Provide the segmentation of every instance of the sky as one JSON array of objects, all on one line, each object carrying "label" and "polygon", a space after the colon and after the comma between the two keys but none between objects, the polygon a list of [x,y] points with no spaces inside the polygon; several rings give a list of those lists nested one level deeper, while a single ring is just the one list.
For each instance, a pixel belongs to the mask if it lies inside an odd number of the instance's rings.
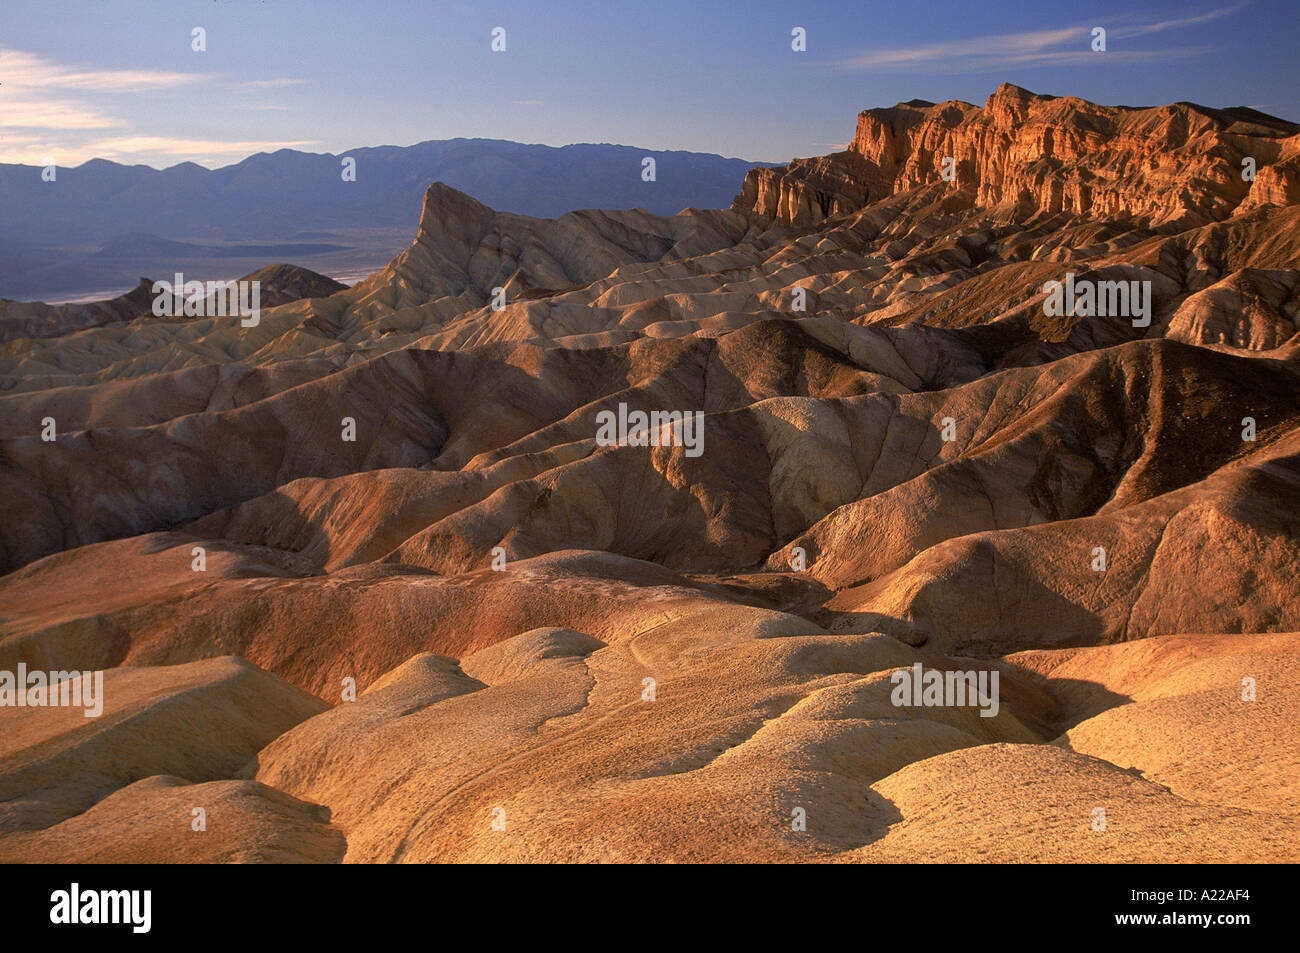
[{"label": "sky", "polygon": [[[1051,95],[1073,95],[1104,104],[1153,105],[1186,100],[1214,107],[1245,105],[1300,122],[1300,0],[1213,0],[1064,2],[979,0],[800,2],[682,0],[573,2],[481,2],[300,0],[5,0],[0,5],[0,162],[73,166],[95,157],[162,168],[191,160],[212,169],[278,147],[337,154],[362,146],[407,145],[432,138],[483,137],[553,145],[603,141],[651,149],[680,149],[771,162],[835,151],[852,138],[857,111],[916,98],[981,103],[1003,81]],[[1092,51],[1094,27],[1106,30],[1106,52]],[[492,31],[505,30],[505,51],[492,51]],[[792,50],[794,28],[804,29],[806,50]],[[195,50],[194,28],[203,29],[205,50]]]}]

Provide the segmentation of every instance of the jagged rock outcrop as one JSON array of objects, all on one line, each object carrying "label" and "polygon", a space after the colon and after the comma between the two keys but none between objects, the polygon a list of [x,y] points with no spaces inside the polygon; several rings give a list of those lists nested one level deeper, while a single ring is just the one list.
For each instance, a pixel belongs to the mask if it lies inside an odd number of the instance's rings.
[{"label": "jagged rock outcrop", "polygon": [[[1239,207],[1248,209],[1264,203],[1295,204],[1294,138],[1299,127],[1245,108],[1215,110],[1184,102],[1156,108],[1104,107],[1073,97],[1044,97],[1005,83],[990,96],[983,108],[960,102],[933,104],[915,102],[861,112],[849,151],[822,159],[797,160],[784,168],[752,170],[732,207],[792,226],[814,225],[833,215],[846,213],[899,192],[943,184],[978,207],[1020,221],[1061,213],[1098,219],[1130,219],[1151,227],[1184,227],[1225,219]],[[1254,183],[1244,180],[1242,160],[1250,157],[1257,167]],[[951,158],[951,179],[943,179],[944,162]]]},{"label": "jagged rock outcrop", "polygon": [[450,315],[486,305],[499,286],[510,299],[592,283],[632,263],[697,256],[736,244],[747,228],[742,217],[718,211],[693,212],[668,218],[640,210],[572,212],[552,221],[496,212],[437,181],[426,192],[416,241],[386,268],[359,285],[346,296],[351,312],[372,313],[375,306],[396,310],[417,305],[439,304],[450,298]]}]

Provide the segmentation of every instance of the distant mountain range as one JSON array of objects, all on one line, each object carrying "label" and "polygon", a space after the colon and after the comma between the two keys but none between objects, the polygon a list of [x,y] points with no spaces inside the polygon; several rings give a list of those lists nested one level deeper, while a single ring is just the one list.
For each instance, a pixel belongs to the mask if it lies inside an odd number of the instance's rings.
[{"label": "distant mountain range", "polygon": [[[232,276],[275,259],[291,259],[326,273],[380,267],[412,240],[425,189],[440,180],[498,210],[549,218],[581,208],[637,208],[668,216],[686,207],[726,208],[756,163],[701,153],[656,151],[606,143],[554,147],[484,139],[457,139],[358,149],[337,155],[280,150],[212,171],[188,162],[162,170],[95,159],[76,167],[57,169],[55,182],[43,182],[39,166],[0,164],[0,297],[50,297],[133,287],[140,276],[161,274],[178,267],[189,268],[197,278]],[[343,159],[355,159],[356,181],[343,181]],[[655,159],[655,181],[643,181],[643,159]]]}]

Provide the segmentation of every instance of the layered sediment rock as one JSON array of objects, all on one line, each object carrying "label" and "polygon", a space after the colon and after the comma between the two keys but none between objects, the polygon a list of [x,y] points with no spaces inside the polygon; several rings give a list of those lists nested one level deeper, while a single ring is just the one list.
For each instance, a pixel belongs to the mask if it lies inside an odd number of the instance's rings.
[{"label": "layered sediment rock", "polygon": [[[1296,860],[1298,764],[1287,746],[1300,641],[1300,364],[1300,230],[1294,125],[1245,109],[1106,107],[1001,86],[984,106],[915,102],[863,113],[848,151],[750,173],[732,210],[577,212],[552,221],[499,213],[435,183],[411,248],[357,287],[267,306],[255,328],[228,317],[119,320],[9,339],[0,356],[0,665],[108,671],[108,714],[0,709],[0,857],[129,860],[993,860],[1008,861]],[[698,448],[670,438],[602,440],[601,420],[630,410],[702,415]],[[917,667],[998,684],[973,704],[902,704],[893,689]],[[1131,288],[1120,309],[1050,305],[1051,287]],[[191,810],[205,804],[223,825],[192,837]]]}]

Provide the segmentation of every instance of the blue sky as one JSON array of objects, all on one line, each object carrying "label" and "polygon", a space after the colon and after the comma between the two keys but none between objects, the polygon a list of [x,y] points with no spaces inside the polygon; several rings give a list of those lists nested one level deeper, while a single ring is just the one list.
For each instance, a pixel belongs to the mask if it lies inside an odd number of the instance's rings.
[{"label": "blue sky", "polygon": [[[0,161],[71,166],[96,156],[163,167],[189,160],[212,168],[284,146],[318,152],[466,136],[544,143],[611,142],[656,149],[685,149],[771,162],[832,151],[850,140],[858,110],[914,98],[980,102],[1004,80],[1041,93],[1079,96],[1106,104],[1151,105],[1186,99],[1211,106],[1247,105],[1300,122],[1300,3],[1295,0],[1179,0],[1175,2],[924,2],[744,2],[603,0],[599,2],[343,2],[339,0],[5,0],[0,6]],[[1107,52],[1091,52],[1091,29],[1107,29]],[[793,27],[806,29],[807,52],[791,51]],[[506,51],[491,52],[491,30],[506,29]],[[191,50],[192,28],[206,30],[206,52]]]}]

